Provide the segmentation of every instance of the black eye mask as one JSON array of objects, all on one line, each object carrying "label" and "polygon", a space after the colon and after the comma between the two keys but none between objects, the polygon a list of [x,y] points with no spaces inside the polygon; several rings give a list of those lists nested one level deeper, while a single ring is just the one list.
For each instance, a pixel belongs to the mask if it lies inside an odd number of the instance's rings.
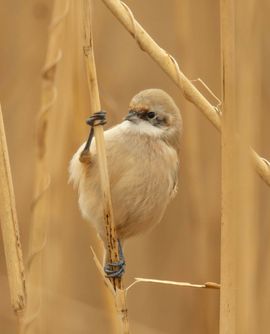
[{"label": "black eye mask", "polygon": [[167,125],[167,121],[166,118],[158,116],[156,112],[147,110],[141,110],[131,109],[125,119],[126,120],[132,121],[136,121],[136,119],[141,119],[148,122],[152,125],[158,127],[164,126]]}]

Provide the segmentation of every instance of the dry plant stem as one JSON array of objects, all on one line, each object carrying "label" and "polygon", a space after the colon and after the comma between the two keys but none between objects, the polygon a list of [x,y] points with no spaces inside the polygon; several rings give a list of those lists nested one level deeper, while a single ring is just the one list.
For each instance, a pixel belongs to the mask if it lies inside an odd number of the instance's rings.
[{"label": "dry plant stem", "polygon": [[91,246],[92,255],[93,253],[93,258],[98,270],[100,273],[103,279],[105,284],[108,288],[112,294],[113,295],[115,296],[115,291],[114,287],[109,278],[104,275],[104,269],[100,263],[96,254],[93,248]]},{"label": "dry plant stem", "polygon": [[[207,282],[203,284],[194,284],[186,282],[182,282],[165,280],[161,280],[145,278],[135,278],[135,281],[129,285],[126,289],[127,292],[131,287],[132,287],[138,283],[155,283],[169,285],[174,285],[183,287],[200,288],[216,289],[220,289],[220,284],[212,282]],[[115,291],[109,279],[105,276],[104,275],[104,271],[92,247],[91,246],[91,250],[93,254],[93,258],[98,270],[100,273],[103,279],[105,284],[110,290],[113,295],[115,295]]]},{"label": "dry plant stem", "polygon": [[[221,132],[221,118],[215,107],[209,103],[209,102],[183,73],[180,69],[175,59],[170,54],[160,47],[135,19],[129,7],[119,0],[102,0],[104,3],[114,15],[136,40],[143,51],[147,52],[152,59],[159,65],[181,90],[186,98],[204,113],[204,114],[217,129]],[[257,172],[266,183],[270,186],[270,168],[261,157],[257,153],[256,155],[252,154],[252,159]]]},{"label": "dry plant stem", "polygon": [[1,106],[0,107],[0,219],[3,241],[6,260],[8,278],[9,282],[11,302],[14,311],[18,317],[20,323],[20,316],[25,309],[26,301],[24,270],[19,231],[15,203],[15,199],[13,187],[6,139],[2,115]]},{"label": "dry plant stem", "polygon": [[118,0],[102,0],[117,18],[136,40],[143,51],[147,52],[169,76],[183,92],[187,99],[192,102],[203,111],[210,121],[214,124],[217,129],[220,127],[220,119],[215,109],[207,100],[196,88],[187,77],[183,74],[174,58],[166,51],[160,47],[135,19],[130,9],[122,2]]},{"label": "dry plant stem", "polygon": [[[238,155],[239,163],[238,169],[242,173],[237,177],[238,185],[236,190],[237,194],[237,231],[236,229],[237,241],[236,252],[237,256],[236,299],[236,311],[237,317],[236,332],[239,333],[251,334],[263,331],[264,325],[258,330],[258,323],[261,323],[260,319],[262,306],[260,297],[258,297],[258,276],[257,269],[259,268],[258,261],[259,256],[258,247],[260,241],[258,232],[261,230],[260,218],[256,215],[260,210],[260,205],[262,198],[258,196],[256,179],[248,163],[249,159],[246,151],[239,150],[240,154]],[[262,105],[262,100],[260,94],[260,88],[257,83],[262,79],[263,67],[261,63],[261,42],[260,37],[264,28],[259,23],[261,18],[257,14],[257,0],[241,0],[235,2],[236,20],[236,44],[237,48],[236,65],[236,92],[237,118],[238,124],[241,124],[240,148],[248,146],[245,144],[253,141],[256,137],[256,129],[259,124],[258,115],[256,111],[260,109]]]},{"label": "dry plant stem", "polygon": [[184,287],[195,288],[199,288],[216,289],[220,289],[220,284],[212,282],[207,282],[203,284],[194,284],[186,282],[180,282],[174,281],[162,280],[143,278],[135,278],[135,282],[134,282],[125,290],[128,290],[133,286],[138,283],[154,283],[158,284],[171,285]]},{"label": "dry plant stem", "polygon": [[28,254],[28,278],[27,283],[29,299],[25,321],[25,331],[29,332],[35,332],[39,330],[35,326],[31,326],[38,317],[41,304],[42,272],[42,253],[46,244],[49,215],[49,204],[48,191],[50,184],[50,176],[47,164],[48,162],[48,152],[47,145],[50,114],[55,104],[57,96],[57,90],[55,84],[55,79],[57,66],[61,58],[61,54],[60,45],[65,18],[69,8],[69,0],[55,0],[51,23],[49,27],[48,36],[48,45],[44,68],[42,74],[41,108],[38,117],[36,138],[37,142],[36,153],[36,163],[34,199],[32,205],[32,219],[30,229],[30,237]]},{"label": "dry plant stem", "polygon": [[269,185],[270,185],[270,162],[267,160],[261,157],[251,148],[251,153],[253,164],[254,164],[257,171],[261,178]]},{"label": "dry plant stem", "polygon": [[221,229],[221,283],[220,306],[220,334],[236,334],[236,272],[237,268],[236,257],[236,240],[237,210],[236,203],[237,197],[235,185],[239,175],[238,164],[239,142],[236,137],[236,119],[235,92],[236,83],[235,66],[235,32],[234,28],[235,16],[234,0],[220,0],[221,33],[222,75],[224,107],[222,121],[222,206]]},{"label": "dry plant stem", "polygon": [[[100,178],[104,215],[104,220],[107,239],[106,248],[111,262],[118,262],[119,260],[117,237],[114,222],[109,177],[108,173],[106,152],[103,129],[103,126],[95,126],[94,129],[99,167]],[[90,104],[92,113],[101,110],[99,95],[96,71],[94,56],[91,20],[91,0],[83,0],[84,24],[84,53],[86,64],[88,82],[90,97]],[[115,298],[117,311],[120,316],[121,333],[129,333],[129,326],[127,314],[126,299],[122,278],[112,278],[111,280],[116,292]]]},{"label": "dry plant stem", "polygon": [[[110,191],[110,186],[107,166],[107,162],[103,128],[102,126],[95,126],[94,131],[96,142],[99,165],[100,178],[103,197],[102,199],[104,208],[104,216],[107,239],[107,247],[110,257],[110,261],[115,262],[119,261],[118,246],[115,228]],[[84,17],[84,32],[85,42],[84,51],[87,73],[88,84],[90,96],[90,109],[92,113],[96,112],[101,110],[98,87],[93,48],[93,40],[91,26],[91,0],[83,0],[84,8],[83,7]],[[121,282],[118,278],[117,280],[113,280],[114,285],[121,289]]]}]

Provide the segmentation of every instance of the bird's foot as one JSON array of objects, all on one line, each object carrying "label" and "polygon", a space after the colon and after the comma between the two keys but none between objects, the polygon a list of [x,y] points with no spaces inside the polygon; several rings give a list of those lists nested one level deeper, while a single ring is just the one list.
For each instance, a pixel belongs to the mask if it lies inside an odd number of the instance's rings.
[{"label": "bird's foot", "polygon": [[104,266],[104,270],[106,274],[106,277],[111,278],[121,278],[125,271],[125,261],[121,260],[117,261],[119,262],[114,262],[108,263]]},{"label": "bird's foot", "polygon": [[86,121],[87,124],[91,126],[90,132],[84,148],[81,153],[79,158],[82,163],[89,164],[91,161],[91,156],[89,151],[92,140],[94,135],[94,131],[93,127],[95,126],[102,125],[106,124],[106,112],[104,111],[99,111],[90,116]]},{"label": "bird's foot", "polygon": [[106,112],[104,111],[99,111],[90,116],[86,121],[87,124],[93,127],[94,126],[103,125],[107,123],[106,118]]},{"label": "bird's foot", "polygon": [[125,267],[126,265],[125,261],[121,244],[119,240],[118,241],[119,257],[119,261],[116,262],[106,263],[104,267],[104,270],[106,274],[106,277],[111,278],[121,278],[125,271]]}]

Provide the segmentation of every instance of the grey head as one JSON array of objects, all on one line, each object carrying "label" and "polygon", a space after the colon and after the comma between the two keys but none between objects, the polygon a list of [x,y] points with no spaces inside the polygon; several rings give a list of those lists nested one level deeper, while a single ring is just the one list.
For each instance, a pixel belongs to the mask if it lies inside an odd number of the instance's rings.
[{"label": "grey head", "polygon": [[167,93],[160,89],[148,89],[140,92],[132,98],[131,102],[130,102],[128,114],[125,119],[126,120],[138,125],[142,122],[146,122],[154,127],[159,128],[163,130],[163,138],[174,146],[178,148],[179,144],[180,135],[182,131],[182,120],[180,112],[173,99]]}]

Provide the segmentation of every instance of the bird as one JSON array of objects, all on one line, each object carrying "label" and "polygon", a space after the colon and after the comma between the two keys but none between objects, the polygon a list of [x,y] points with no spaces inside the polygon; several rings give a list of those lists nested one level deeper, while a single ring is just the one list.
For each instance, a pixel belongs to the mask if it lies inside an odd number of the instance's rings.
[{"label": "bird", "polygon": [[[116,232],[119,243],[120,263],[109,263],[108,256],[105,254],[104,269],[108,277],[120,277],[124,271],[125,262],[123,256],[122,243],[129,238],[149,231],[160,222],[170,201],[174,198],[177,192],[178,184],[180,144],[183,125],[180,111],[171,96],[161,89],[153,88],[141,91],[131,99],[126,117],[120,123],[105,131],[104,135],[113,208]],[[106,233],[103,215],[102,198],[99,176],[96,147],[93,130],[94,126],[106,123],[106,114],[103,110],[90,116],[87,122],[91,128],[88,140],[82,144],[71,159],[69,167],[70,182],[78,189],[79,205],[83,218],[94,226],[101,239],[106,243]]]}]

